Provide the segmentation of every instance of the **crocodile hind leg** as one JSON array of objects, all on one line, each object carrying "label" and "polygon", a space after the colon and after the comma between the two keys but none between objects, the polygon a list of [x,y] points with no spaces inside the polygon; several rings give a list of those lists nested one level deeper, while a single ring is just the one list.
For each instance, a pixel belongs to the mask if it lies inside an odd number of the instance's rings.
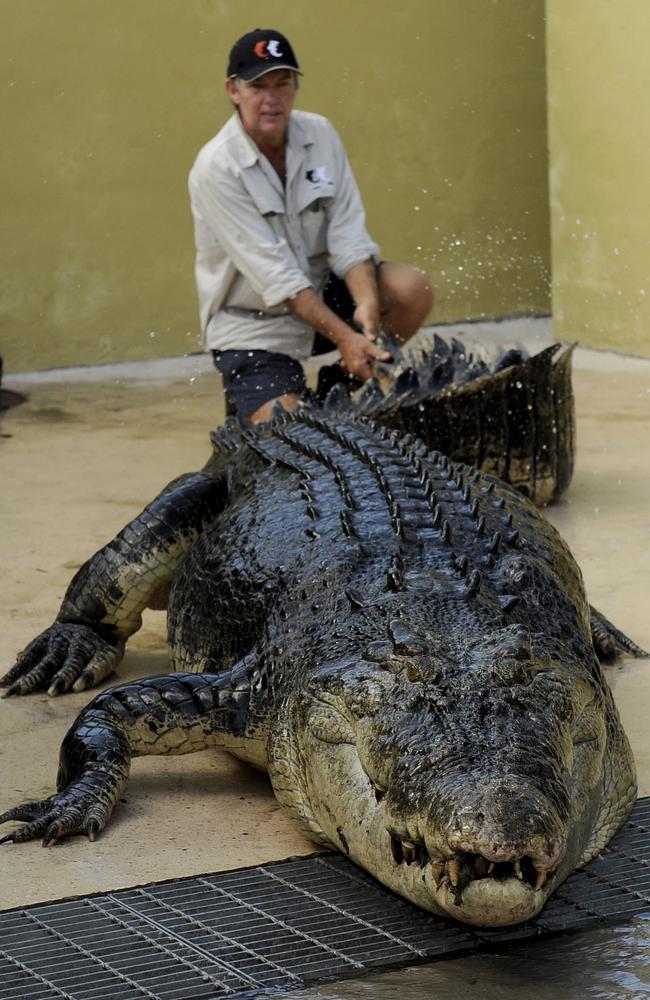
[{"label": "crocodile hind leg", "polygon": [[629,655],[639,658],[644,658],[650,655],[609,621],[605,616],[592,606],[590,605],[592,642],[596,653],[601,661],[614,661],[621,655]]},{"label": "crocodile hind leg", "polygon": [[79,691],[95,685],[107,676],[122,659],[126,639],[140,628],[142,611],[148,606],[160,606],[182,556],[198,535],[224,506],[226,499],[225,479],[196,473],[175,480],[110,542],[82,566],[69,585],[55,622],[28,645],[18,657],[14,666],[0,681],[0,685],[6,688],[5,696],[24,694],[45,687],[51,696],[72,689]]},{"label": "crocodile hind leg", "polygon": [[41,837],[45,846],[71,834],[84,833],[92,840],[106,824],[127,781],[132,757],[155,754],[176,755],[190,753],[245,737],[248,717],[250,659],[221,674],[169,674],[110,689],[97,697],[81,713],[65,737],[61,748],[56,793],[43,800],[30,802],[10,809],[0,816],[0,823],[16,819],[26,824],[10,833],[1,842],[20,842]]}]

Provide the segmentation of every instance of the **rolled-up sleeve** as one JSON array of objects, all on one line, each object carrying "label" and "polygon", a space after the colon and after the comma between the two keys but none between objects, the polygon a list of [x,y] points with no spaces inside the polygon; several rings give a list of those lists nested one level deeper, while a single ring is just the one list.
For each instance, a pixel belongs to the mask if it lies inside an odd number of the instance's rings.
[{"label": "rolled-up sleeve", "polygon": [[379,260],[379,247],[371,238],[366,230],[364,209],[359,191],[344,149],[336,130],[329,124],[332,133],[331,141],[335,151],[336,163],[336,194],[329,205],[328,248],[331,269],[341,279],[352,267],[369,259]]},{"label": "rolled-up sleeve", "polygon": [[190,177],[190,193],[195,216],[200,216],[222,249],[267,307],[271,308],[296,295],[311,283],[301,268],[291,248],[285,239],[278,235],[260,212],[241,180],[227,169],[222,169],[214,164],[207,177],[205,171]]}]

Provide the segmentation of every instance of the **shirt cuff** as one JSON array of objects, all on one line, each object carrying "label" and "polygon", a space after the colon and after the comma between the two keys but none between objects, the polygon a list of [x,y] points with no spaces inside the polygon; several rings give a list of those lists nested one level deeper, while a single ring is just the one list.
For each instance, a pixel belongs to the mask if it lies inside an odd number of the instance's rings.
[{"label": "shirt cuff", "polygon": [[330,256],[330,265],[331,269],[336,276],[342,279],[352,267],[372,259],[378,265],[381,261],[379,246],[375,242],[362,247],[355,247],[343,254],[339,253]]},{"label": "shirt cuff", "polygon": [[262,298],[265,305],[269,308],[275,307],[290,299],[295,298],[300,292],[306,288],[311,287],[311,283],[305,275],[300,275],[287,282],[277,282],[264,288],[262,292]]}]

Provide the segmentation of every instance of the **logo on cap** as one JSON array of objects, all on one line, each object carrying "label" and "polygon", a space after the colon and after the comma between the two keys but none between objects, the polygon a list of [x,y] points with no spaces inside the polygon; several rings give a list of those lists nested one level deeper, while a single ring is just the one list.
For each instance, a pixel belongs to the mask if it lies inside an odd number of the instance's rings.
[{"label": "logo on cap", "polygon": [[270,56],[276,58],[280,58],[283,54],[281,50],[279,49],[280,43],[276,38],[269,41],[265,40],[257,42],[254,48],[255,54],[260,58],[266,59]]}]

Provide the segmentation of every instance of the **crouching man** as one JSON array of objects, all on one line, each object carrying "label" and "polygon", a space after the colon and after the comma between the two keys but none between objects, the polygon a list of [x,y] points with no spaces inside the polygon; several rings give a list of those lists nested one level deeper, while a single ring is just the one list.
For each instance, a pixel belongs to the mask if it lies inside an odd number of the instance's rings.
[{"label": "crouching man", "polygon": [[257,29],[241,37],[231,49],[225,85],[235,110],[230,120],[200,151],[190,173],[189,185],[196,240],[196,278],[205,348],[211,350],[229,399],[239,415],[254,422],[269,419],[274,401],[291,410],[307,388],[302,362],[313,353],[340,351],[340,369],[321,370],[320,389],[343,377],[363,381],[372,376],[374,362],[391,360],[375,339],[382,328],[404,343],[417,331],[432,307],[433,295],[426,275],[416,268],[379,260],[379,250],[366,231],[363,205],[341,141],[331,123],[322,116],[293,109],[301,70],[289,41],[277,30]]}]

